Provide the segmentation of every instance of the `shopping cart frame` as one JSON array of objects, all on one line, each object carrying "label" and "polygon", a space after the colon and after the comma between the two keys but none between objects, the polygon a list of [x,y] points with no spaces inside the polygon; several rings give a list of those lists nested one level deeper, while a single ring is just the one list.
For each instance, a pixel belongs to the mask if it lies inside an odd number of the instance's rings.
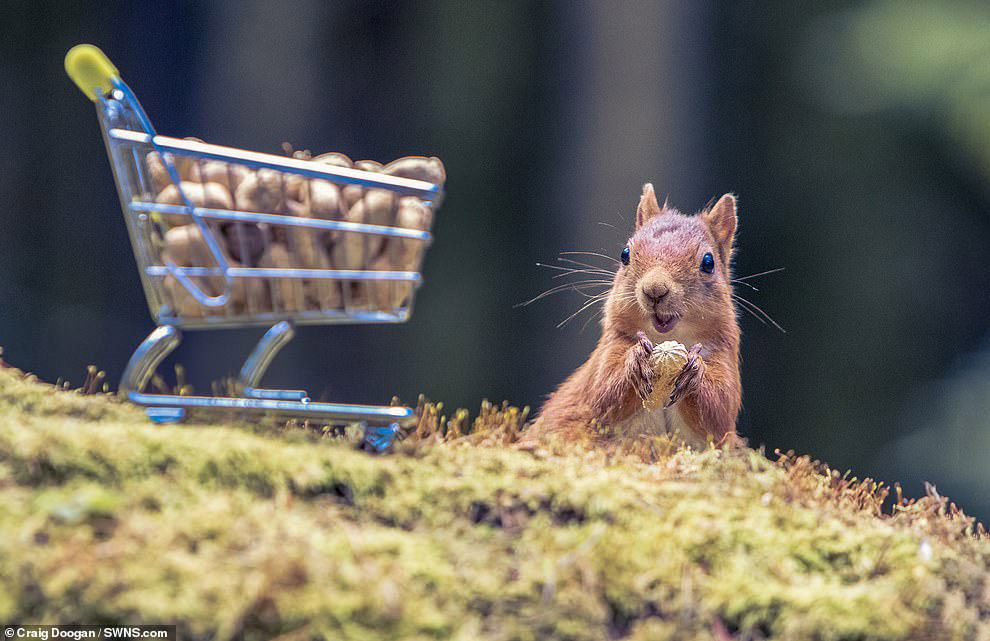
[{"label": "shopping cart frame", "polygon": [[[399,429],[417,421],[413,408],[312,402],[304,390],[267,389],[260,385],[265,372],[279,350],[293,338],[296,324],[395,323],[408,321],[412,310],[412,292],[403,306],[389,312],[364,309],[326,309],[182,317],[163,300],[160,279],[173,276],[205,309],[225,307],[236,279],[297,279],[360,282],[407,283],[413,291],[422,281],[419,271],[392,271],[242,267],[230,266],[209,224],[219,222],[278,225],[341,233],[362,234],[418,241],[427,246],[432,238],[429,231],[238,210],[198,207],[185,195],[174,157],[192,158],[198,161],[220,160],[256,171],[266,169],[293,176],[390,191],[403,196],[414,196],[434,211],[443,197],[442,187],[429,182],[355,169],[158,135],[136,97],[101,51],[91,45],[78,45],[66,55],[66,70],[84,93],[94,101],[149,308],[157,326],[135,351],[123,373],[119,396],[146,408],[147,416],[157,422],[175,422],[199,412],[250,413],[320,421],[326,423],[361,423],[365,429],[365,442],[379,450],[388,446]],[[181,342],[180,327],[190,329],[240,328],[248,326],[270,326],[240,370],[234,396],[195,396],[148,393],[144,390],[159,365]],[[216,265],[211,268],[185,268],[155,259],[146,235],[153,216],[163,214],[186,216],[197,225]],[[142,172],[140,149],[157,151],[181,197],[182,205],[164,205],[133,191],[133,172]],[[206,276],[224,278],[224,291],[219,294],[206,293],[194,279]]]}]

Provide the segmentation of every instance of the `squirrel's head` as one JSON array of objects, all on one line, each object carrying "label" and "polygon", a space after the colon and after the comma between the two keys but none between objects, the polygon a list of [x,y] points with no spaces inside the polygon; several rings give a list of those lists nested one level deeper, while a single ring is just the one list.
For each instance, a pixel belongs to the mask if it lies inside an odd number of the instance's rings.
[{"label": "squirrel's head", "polygon": [[630,332],[643,330],[652,335],[669,333],[677,326],[709,327],[723,310],[731,309],[731,272],[732,247],[736,224],[736,199],[730,194],[723,195],[714,206],[694,216],[688,216],[667,205],[659,206],[652,184],[646,183],[636,213],[636,230],[621,253],[619,266],[606,306],[606,322]]}]

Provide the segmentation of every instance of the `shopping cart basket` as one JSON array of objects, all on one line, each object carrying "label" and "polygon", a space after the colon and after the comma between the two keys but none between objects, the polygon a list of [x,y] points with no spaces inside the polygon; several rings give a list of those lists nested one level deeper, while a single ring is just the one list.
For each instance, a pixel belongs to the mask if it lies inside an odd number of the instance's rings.
[{"label": "shopping cart basket", "polygon": [[[414,176],[366,171],[347,162],[271,155],[158,135],[130,88],[102,52],[92,45],[80,45],[67,52],[65,69],[83,92],[94,101],[151,315],[157,326],[132,355],[121,380],[120,395],[145,408],[149,417],[158,422],[178,421],[197,411],[253,412],[315,420],[328,424],[363,423],[366,442],[382,450],[399,428],[416,422],[412,408],[311,402],[304,390],[264,389],[259,382],[275,355],[293,336],[295,324],[396,323],[409,319],[423,253],[430,240],[431,217],[442,196],[442,179],[429,181]],[[271,326],[244,364],[229,396],[196,396],[146,393],[145,387],[161,362],[180,342],[180,329],[227,329],[249,326]],[[368,211],[368,217],[347,216],[348,206],[358,202]],[[331,206],[320,212],[318,205],[329,198]]]}]

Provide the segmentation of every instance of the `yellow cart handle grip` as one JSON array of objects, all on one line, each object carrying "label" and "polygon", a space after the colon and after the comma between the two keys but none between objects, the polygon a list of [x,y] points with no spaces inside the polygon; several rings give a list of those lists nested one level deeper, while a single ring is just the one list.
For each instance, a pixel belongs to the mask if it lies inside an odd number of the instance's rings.
[{"label": "yellow cart handle grip", "polygon": [[98,97],[110,92],[113,88],[112,79],[119,78],[119,71],[99,48],[90,44],[80,44],[71,48],[67,53],[65,59],[65,68],[67,73],[85,95],[92,101],[96,101]]}]

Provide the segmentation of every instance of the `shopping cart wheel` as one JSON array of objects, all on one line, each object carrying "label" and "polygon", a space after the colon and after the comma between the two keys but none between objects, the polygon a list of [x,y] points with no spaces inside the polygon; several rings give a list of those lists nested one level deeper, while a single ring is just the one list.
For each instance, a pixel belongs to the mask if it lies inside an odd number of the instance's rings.
[{"label": "shopping cart wheel", "polygon": [[364,431],[364,444],[379,453],[383,452],[391,446],[400,427],[396,422],[387,426],[365,426]]},{"label": "shopping cart wheel", "polygon": [[145,409],[145,413],[152,422],[158,424],[168,424],[181,422],[185,417],[185,408],[177,407],[149,407]]}]

